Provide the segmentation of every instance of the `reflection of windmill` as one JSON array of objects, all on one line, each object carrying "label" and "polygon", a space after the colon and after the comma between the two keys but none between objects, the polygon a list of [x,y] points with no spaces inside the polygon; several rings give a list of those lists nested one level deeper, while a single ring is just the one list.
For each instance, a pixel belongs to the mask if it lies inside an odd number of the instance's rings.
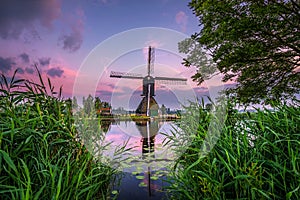
[{"label": "reflection of windmill", "polygon": [[143,81],[143,92],[142,94],[143,98],[141,102],[136,110],[136,113],[149,116],[153,116],[158,115],[158,105],[155,99],[154,100],[155,92],[155,81],[159,81],[163,83],[178,84],[186,84],[187,79],[183,78],[158,77],[154,77],[152,76],[154,72],[154,50],[155,49],[150,46],[149,45],[148,56],[147,76],[143,77],[142,75],[138,74],[128,73],[116,72],[112,71],[110,75],[110,77],[117,78],[138,79],[142,79]]},{"label": "reflection of windmill", "polygon": [[[159,121],[137,121],[136,124],[139,131],[142,136],[141,143],[142,141],[142,151],[143,159],[145,159],[149,156],[153,158],[154,158],[154,154],[155,138],[159,130],[160,126],[158,122]],[[148,161],[148,173],[147,171],[148,177],[148,195],[151,196],[152,196],[152,194],[151,189],[152,191],[151,184],[151,170],[149,160]]]},{"label": "reflection of windmill", "polygon": [[142,137],[141,141],[142,143],[142,153],[144,158],[146,154],[154,153],[155,137],[156,136],[159,130],[160,126],[158,122],[159,121],[137,121],[136,124],[137,128],[139,131]]}]

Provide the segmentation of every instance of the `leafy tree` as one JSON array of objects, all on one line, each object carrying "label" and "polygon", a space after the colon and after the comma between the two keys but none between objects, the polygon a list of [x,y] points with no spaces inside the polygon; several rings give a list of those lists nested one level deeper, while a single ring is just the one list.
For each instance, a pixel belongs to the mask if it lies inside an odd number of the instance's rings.
[{"label": "leafy tree", "polygon": [[189,38],[179,43],[179,51],[188,55],[184,60],[185,66],[196,66],[199,70],[192,78],[200,84],[206,79],[214,75],[218,72],[223,74],[223,82],[234,81],[237,83],[235,87],[225,91],[231,96],[235,96],[240,103],[263,103],[268,104],[272,101],[276,101],[294,98],[296,93],[299,93],[300,67],[300,6],[299,1],[295,0],[213,0],[191,0],[189,6],[199,19],[200,25],[200,32],[194,34]]},{"label": "leafy tree", "polygon": [[75,111],[77,111],[79,107],[77,100],[78,99],[74,96],[72,99],[72,106]]},{"label": "leafy tree", "polygon": [[102,102],[103,109],[104,108],[111,108],[111,107],[110,103],[106,102]]},{"label": "leafy tree", "polygon": [[95,109],[98,110],[102,108],[102,103],[99,97],[95,97],[95,104],[94,102],[95,106]]}]

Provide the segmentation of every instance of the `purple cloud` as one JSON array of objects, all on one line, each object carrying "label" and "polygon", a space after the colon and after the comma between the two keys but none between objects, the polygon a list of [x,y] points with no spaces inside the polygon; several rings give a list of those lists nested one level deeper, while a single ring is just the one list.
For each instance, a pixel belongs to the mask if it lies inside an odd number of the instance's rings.
[{"label": "purple cloud", "polygon": [[49,57],[47,58],[40,58],[39,60],[39,64],[42,66],[48,66],[50,63],[51,58]]},{"label": "purple cloud", "polygon": [[6,58],[0,57],[0,71],[3,73],[5,73],[11,70],[16,64],[13,58],[9,57],[11,58]]},{"label": "purple cloud", "polygon": [[24,74],[25,72],[23,68],[18,68],[18,73],[20,74]]},{"label": "purple cloud", "polygon": [[25,71],[29,74],[33,74],[34,72],[34,68],[32,66],[31,68],[27,67],[26,69],[25,67]]},{"label": "purple cloud", "polygon": [[111,97],[112,95],[112,91],[104,90],[100,90],[96,91],[97,95],[101,97]]},{"label": "purple cloud", "polygon": [[55,67],[57,68],[52,68],[47,71],[47,75],[48,75],[54,78],[57,77],[61,77],[64,72],[64,70],[59,67]]},{"label": "purple cloud", "polygon": [[70,23],[71,28],[71,32],[67,34],[62,35],[59,39],[59,45],[62,46],[63,49],[70,52],[74,52],[78,50],[81,46],[83,41],[83,36],[84,24],[82,19],[84,16],[84,14],[82,10],[78,10],[77,13],[80,19],[74,20]]},{"label": "purple cloud", "polygon": [[24,63],[29,63],[30,61],[29,55],[25,53],[20,54],[19,56],[22,60]]},{"label": "purple cloud", "polygon": [[15,0],[9,0],[11,1],[6,0],[1,2],[0,13],[0,36],[4,39],[18,39],[24,30],[29,30],[30,31],[34,30],[34,23],[37,22],[44,27],[51,28],[53,21],[59,17],[61,13],[61,7],[60,0],[41,0],[37,1],[29,0],[25,1]]}]

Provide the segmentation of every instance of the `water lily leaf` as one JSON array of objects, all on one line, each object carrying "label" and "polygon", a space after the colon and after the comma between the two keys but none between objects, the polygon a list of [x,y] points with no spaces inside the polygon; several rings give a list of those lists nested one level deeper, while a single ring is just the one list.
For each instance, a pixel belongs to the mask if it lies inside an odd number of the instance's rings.
[{"label": "water lily leaf", "polygon": [[135,177],[140,180],[144,179],[144,176],[139,175],[137,176]]},{"label": "water lily leaf", "polygon": [[139,185],[139,187],[147,187],[147,184],[143,182],[142,181]]},{"label": "water lily leaf", "polygon": [[133,175],[137,175],[139,173],[137,171],[133,171],[132,174]]},{"label": "water lily leaf", "polygon": [[113,190],[111,193],[114,195],[118,194],[118,191],[117,190]]},{"label": "water lily leaf", "polygon": [[154,180],[158,180],[160,178],[156,176],[151,176],[151,178],[149,179]]}]

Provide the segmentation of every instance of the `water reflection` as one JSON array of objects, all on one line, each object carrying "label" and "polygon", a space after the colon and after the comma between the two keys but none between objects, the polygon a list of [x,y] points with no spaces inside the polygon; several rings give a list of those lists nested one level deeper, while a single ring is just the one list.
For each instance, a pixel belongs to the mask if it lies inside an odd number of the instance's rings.
[{"label": "water reflection", "polygon": [[120,187],[116,189],[120,191],[118,198],[121,199],[160,199],[165,195],[161,191],[165,183],[164,180],[166,177],[166,166],[171,164],[174,155],[169,147],[162,144],[166,137],[166,134],[170,133],[171,127],[174,123],[170,122],[157,121],[153,121],[126,121],[104,122],[101,126],[104,131],[107,130],[106,138],[105,139],[107,143],[112,143],[106,154],[114,159],[116,148],[123,145],[126,140],[127,142],[127,146],[130,150],[122,153],[122,155],[118,155],[117,159],[122,160],[118,164],[119,169],[123,171],[123,178]]},{"label": "water reflection", "polygon": [[[158,133],[159,129],[159,123],[156,121],[151,121],[153,122],[147,121],[139,121],[141,122],[136,122],[136,125],[142,137],[141,139],[142,145],[142,152],[143,158],[145,158],[145,154],[149,154],[154,152],[155,137]],[[154,156],[154,154],[151,155]]]}]

